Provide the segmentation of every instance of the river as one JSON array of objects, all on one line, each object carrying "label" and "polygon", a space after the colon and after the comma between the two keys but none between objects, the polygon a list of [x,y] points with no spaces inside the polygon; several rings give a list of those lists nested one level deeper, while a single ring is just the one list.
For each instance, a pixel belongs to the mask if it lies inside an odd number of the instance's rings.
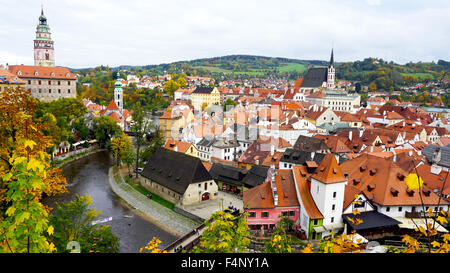
[{"label": "river", "polygon": [[138,213],[128,208],[112,191],[108,182],[108,170],[114,161],[107,151],[96,153],[70,163],[63,167],[63,173],[67,180],[67,188],[69,193],[50,198],[44,199],[44,203],[54,208],[56,202],[67,202],[75,199],[76,194],[81,196],[88,194],[93,200],[91,206],[103,212],[97,218],[102,219],[112,217],[112,221],[105,223],[111,226],[112,231],[116,236],[120,238],[120,253],[137,253],[141,247],[145,246],[153,237],[159,238],[162,242],[160,246],[162,248],[168,245],[178,238],[163,230]]}]

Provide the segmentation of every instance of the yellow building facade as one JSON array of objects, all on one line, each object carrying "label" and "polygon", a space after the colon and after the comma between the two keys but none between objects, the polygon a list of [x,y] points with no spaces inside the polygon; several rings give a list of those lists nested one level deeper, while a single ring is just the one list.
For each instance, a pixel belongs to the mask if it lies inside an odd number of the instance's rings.
[{"label": "yellow building facade", "polygon": [[197,110],[201,111],[208,107],[212,105],[220,105],[220,93],[217,88],[218,87],[197,87],[191,94],[191,100],[195,110]]}]

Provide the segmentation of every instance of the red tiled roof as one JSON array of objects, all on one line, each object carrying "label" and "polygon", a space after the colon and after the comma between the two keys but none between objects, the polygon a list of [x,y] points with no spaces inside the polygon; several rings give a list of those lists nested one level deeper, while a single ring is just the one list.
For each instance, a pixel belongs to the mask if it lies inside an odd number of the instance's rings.
[{"label": "red tiled roof", "polygon": [[307,172],[305,166],[293,166],[292,172],[295,178],[296,187],[297,187],[303,207],[311,219],[323,219],[323,215],[321,214],[314,201],[311,195],[309,186],[304,176],[306,176]]},{"label": "red tiled roof", "polygon": [[119,108],[113,99],[107,107],[106,110],[119,110]]},{"label": "red tiled roof", "polygon": [[325,184],[338,183],[347,181],[343,174],[339,165],[338,164],[336,159],[334,155],[330,153],[327,153],[316,170],[316,171],[311,177]]},{"label": "red tiled roof", "polygon": [[[62,67],[46,67],[38,66],[16,65],[9,66],[9,71],[19,77],[24,78],[37,78],[54,79],[58,79],[75,80],[76,78],[69,70],[68,68]],[[21,72],[21,75],[18,73]],[[37,71],[37,76],[36,74]]]}]

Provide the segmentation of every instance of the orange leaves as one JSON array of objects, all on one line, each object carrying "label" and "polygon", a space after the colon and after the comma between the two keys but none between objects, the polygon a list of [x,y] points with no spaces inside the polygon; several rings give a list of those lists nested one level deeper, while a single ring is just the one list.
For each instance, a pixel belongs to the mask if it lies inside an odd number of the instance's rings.
[{"label": "orange leaves", "polygon": [[360,224],[364,222],[362,221],[364,220],[357,218],[354,219],[347,216],[347,218],[354,226],[355,224],[355,226]]},{"label": "orange leaves", "polygon": [[301,253],[312,253],[314,252],[313,250],[313,246],[312,248],[311,244],[308,243],[306,247],[302,250],[301,249]]}]

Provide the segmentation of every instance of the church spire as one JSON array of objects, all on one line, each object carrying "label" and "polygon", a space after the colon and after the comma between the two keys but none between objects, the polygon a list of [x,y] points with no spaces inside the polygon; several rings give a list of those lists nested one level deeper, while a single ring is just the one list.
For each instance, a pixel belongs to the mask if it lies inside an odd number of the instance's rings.
[{"label": "church spire", "polygon": [[329,66],[334,66],[334,59],[333,48],[332,48],[330,60]]}]

